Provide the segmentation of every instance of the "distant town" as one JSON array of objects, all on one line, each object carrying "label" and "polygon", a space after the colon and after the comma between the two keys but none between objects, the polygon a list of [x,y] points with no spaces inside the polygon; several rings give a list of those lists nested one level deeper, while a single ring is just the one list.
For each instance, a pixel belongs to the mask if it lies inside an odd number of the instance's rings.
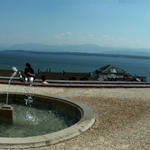
[{"label": "distant town", "polygon": [[[130,81],[143,82],[147,82],[147,80],[146,76],[140,76],[136,75],[136,76],[129,73],[125,71],[124,70],[110,64],[105,66],[104,66],[95,70],[95,71],[87,73],[83,73],[65,72],[66,71],[58,72],[51,72],[51,70],[50,69],[44,72],[39,70],[37,71],[35,79],[40,80],[41,80],[44,78],[46,80],[71,80],[76,81],[74,80],[81,81]],[[3,78],[10,77],[12,73],[12,70],[0,69],[0,75],[1,79]],[[17,75],[17,78],[21,80],[22,81],[24,81],[22,77],[21,79],[20,76],[20,72],[23,78],[24,75],[24,74],[23,70],[20,70]]]}]

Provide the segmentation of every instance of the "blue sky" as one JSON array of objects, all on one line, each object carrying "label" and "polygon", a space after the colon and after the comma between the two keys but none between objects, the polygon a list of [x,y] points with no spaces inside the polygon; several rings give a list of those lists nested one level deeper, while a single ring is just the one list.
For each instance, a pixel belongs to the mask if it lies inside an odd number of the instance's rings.
[{"label": "blue sky", "polygon": [[52,45],[61,45],[65,44],[69,45],[76,44],[96,44],[101,46],[112,47],[135,48],[146,48],[150,49],[150,10],[149,8],[150,4],[150,0],[0,0],[0,44],[11,45],[11,44],[32,43],[38,43]]}]

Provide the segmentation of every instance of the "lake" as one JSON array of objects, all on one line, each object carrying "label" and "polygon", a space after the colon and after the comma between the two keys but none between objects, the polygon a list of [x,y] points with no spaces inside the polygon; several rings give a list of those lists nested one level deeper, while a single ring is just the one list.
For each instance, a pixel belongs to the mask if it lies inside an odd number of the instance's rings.
[{"label": "lake", "polygon": [[25,63],[29,62],[36,72],[38,68],[42,71],[47,71],[45,70],[49,69],[53,72],[60,72],[64,70],[64,71],[69,72],[92,72],[97,69],[105,65],[111,64],[124,70],[127,72],[133,74],[131,75],[136,75],[147,76],[147,78],[150,82],[150,68],[149,70],[150,63],[150,59],[146,58],[123,57],[119,56],[115,57],[115,56],[107,56],[84,54],[77,54],[69,53],[71,54],[63,53],[39,53],[24,51],[0,51],[0,69],[11,69],[12,66],[16,66],[19,69],[24,69]]}]

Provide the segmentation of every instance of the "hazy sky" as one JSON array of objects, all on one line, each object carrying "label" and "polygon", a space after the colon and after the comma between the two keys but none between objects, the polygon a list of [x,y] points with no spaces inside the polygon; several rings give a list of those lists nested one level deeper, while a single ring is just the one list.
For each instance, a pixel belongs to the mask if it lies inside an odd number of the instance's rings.
[{"label": "hazy sky", "polygon": [[113,47],[150,48],[150,0],[0,0],[0,44],[6,44],[35,43],[39,43],[52,45],[69,44],[97,44],[102,46]]}]

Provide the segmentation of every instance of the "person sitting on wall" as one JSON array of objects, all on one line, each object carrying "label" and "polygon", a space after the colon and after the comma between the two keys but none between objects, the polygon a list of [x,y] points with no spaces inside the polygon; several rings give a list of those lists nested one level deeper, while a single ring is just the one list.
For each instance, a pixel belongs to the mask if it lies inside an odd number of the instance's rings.
[{"label": "person sitting on wall", "polygon": [[24,72],[25,76],[25,81],[28,82],[33,82],[33,81],[35,77],[34,70],[33,69],[29,63],[26,63]]}]

